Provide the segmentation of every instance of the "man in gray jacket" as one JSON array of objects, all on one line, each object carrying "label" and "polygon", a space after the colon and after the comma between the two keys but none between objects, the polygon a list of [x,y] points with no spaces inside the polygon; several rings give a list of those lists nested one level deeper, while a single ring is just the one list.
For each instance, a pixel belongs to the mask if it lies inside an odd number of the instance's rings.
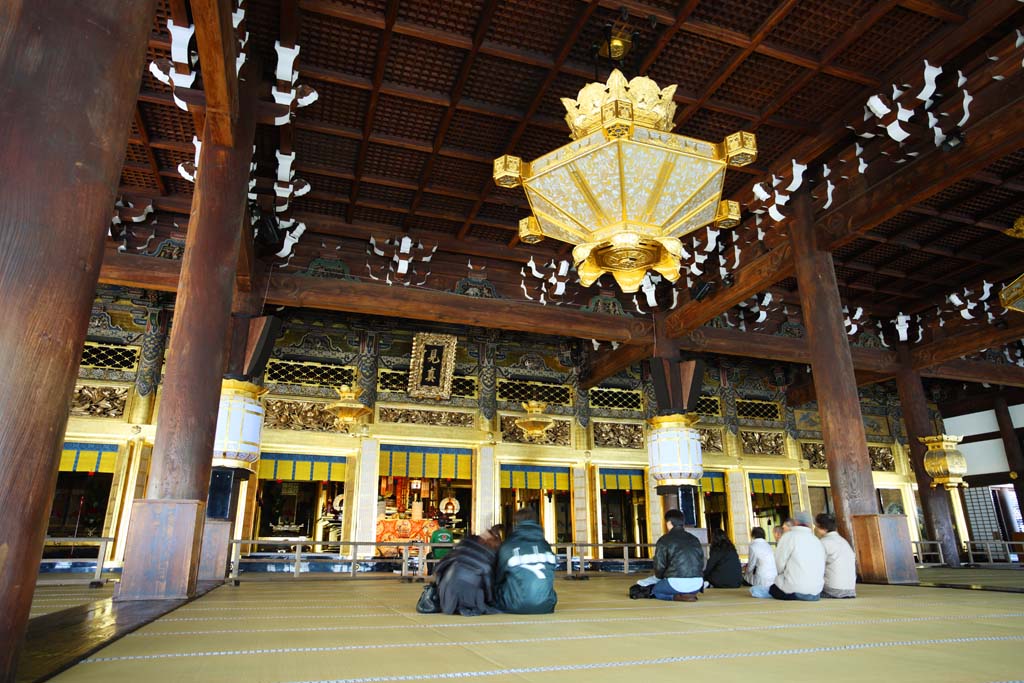
[{"label": "man in gray jacket", "polygon": [[823,589],[821,594],[822,598],[856,598],[856,559],[854,551],[846,539],[838,534],[834,516],[822,513],[815,517],[814,533],[820,540],[825,550],[826,558]]},{"label": "man in gray jacket", "polygon": [[657,541],[654,562],[655,575],[638,582],[637,586],[649,588],[649,593],[645,590],[630,590],[631,597],[651,597],[668,601],[697,602],[697,593],[702,591],[704,585],[703,574],[705,559],[703,548],[698,538],[684,530],[685,518],[679,510],[668,510],[664,517],[670,530]]}]

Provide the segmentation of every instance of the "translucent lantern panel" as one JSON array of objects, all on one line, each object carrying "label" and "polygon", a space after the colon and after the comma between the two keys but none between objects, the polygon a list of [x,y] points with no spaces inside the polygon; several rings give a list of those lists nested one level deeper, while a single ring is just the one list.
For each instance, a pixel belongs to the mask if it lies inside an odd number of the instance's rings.
[{"label": "translucent lantern panel", "polygon": [[598,215],[592,202],[580,189],[573,175],[578,172],[573,164],[567,163],[553,168],[533,177],[528,181],[527,186],[563,212],[571,216],[590,231],[598,227]]},{"label": "translucent lantern panel", "polygon": [[658,218],[659,197],[663,195],[672,178],[677,154],[667,150],[652,146],[629,143],[622,143],[623,170],[627,186],[626,195],[626,207],[628,215],[636,222],[660,225],[664,220]]},{"label": "translucent lantern panel", "polygon": [[578,224],[567,214],[538,193],[531,190],[530,185],[525,185],[525,191],[534,216],[537,220],[543,233],[547,236],[567,242],[574,243],[589,241],[589,231]]},{"label": "translucent lantern panel", "polygon": [[724,163],[691,157],[680,154],[671,175],[665,185],[654,213],[654,220],[677,236],[687,231],[675,232],[679,226],[672,226],[706,202],[710,202],[712,209],[710,218],[697,226],[696,221],[686,220],[695,228],[712,222],[724,180]]},{"label": "translucent lantern panel", "polygon": [[228,394],[221,397],[217,420],[214,448],[215,456],[253,461],[259,456],[264,409],[258,400],[248,397],[235,394]]},{"label": "translucent lantern panel", "polygon": [[603,227],[626,220],[622,208],[622,179],[623,175],[620,171],[619,158],[620,143],[612,142],[583,155],[571,164],[578,172],[572,173],[572,177],[582,198],[589,203],[596,203],[598,210],[598,225]]},{"label": "translucent lantern panel", "polygon": [[701,443],[699,433],[692,428],[671,426],[652,429],[648,436],[648,453],[651,476],[657,481],[674,481],[698,479],[703,475]]}]

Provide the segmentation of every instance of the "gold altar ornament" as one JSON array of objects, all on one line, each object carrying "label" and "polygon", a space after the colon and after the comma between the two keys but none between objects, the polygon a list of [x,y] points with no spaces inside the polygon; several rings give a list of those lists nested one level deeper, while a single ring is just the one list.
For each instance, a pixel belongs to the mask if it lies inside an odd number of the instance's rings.
[{"label": "gold altar ornament", "polygon": [[628,81],[619,70],[613,70],[606,83],[590,83],[580,90],[576,99],[562,98],[573,141],[529,163],[509,154],[494,160],[494,182],[503,188],[524,187],[533,215],[520,221],[520,240],[530,245],[548,237],[575,245],[573,257],[582,286],[589,286],[605,273],[611,273],[624,292],[636,292],[647,271],[652,270],[674,282],[680,277],[681,237],[709,224],[728,229],[739,224],[740,208],[735,201],[720,201],[726,168],[748,165],[757,158],[756,139],[751,132],[736,132],[717,144],[671,133],[676,107],[674,100],[675,85],[662,89],[650,78],[639,76]]},{"label": "gold altar ornament", "polygon": [[936,436],[920,437],[919,441],[927,446],[928,450],[924,456],[924,465],[926,473],[932,478],[931,488],[941,485],[948,489],[969,486],[963,481],[963,477],[967,472],[967,461],[957,447],[963,437],[959,436],[941,434]]},{"label": "gold altar ornament", "polygon": [[372,409],[357,401],[362,390],[361,387],[351,387],[346,384],[335,388],[340,400],[328,405],[325,409],[335,417],[336,424],[340,426],[357,422],[370,413]]},{"label": "gold altar ornament", "polygon": [[544,414],[547,407],[546,401],[531,400],[521,403],[527,415],[516,419],[514,424],[521,429],[528,440],[533,441],[539,441],[554,424],[554,419]]},{"label": "gold altar ornament", "polygon": [[414,398],[427,398],[447,401],[450,397],[455,364],[457,337],[452,335],[429,333],[418,333],[414,336],[407,394]]}]

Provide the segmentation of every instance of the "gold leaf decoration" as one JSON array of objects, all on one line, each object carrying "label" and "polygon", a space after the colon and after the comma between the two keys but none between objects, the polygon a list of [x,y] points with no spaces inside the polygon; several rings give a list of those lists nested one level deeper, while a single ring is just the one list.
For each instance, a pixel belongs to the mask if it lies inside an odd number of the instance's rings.
[{"label": "gold leaf decoration", "polygon": [[827,464],[825,454],[825,448],[823,443],[803,442],[801,445],[802,456],[807,459],[811,468],[818,469],[827,469]]},{"label": "gold leaf decoration", "polygon": [[107,418],[120,418],[124,415],[128,392],[128,387],[99,386],[80,385],[75,387],[71,408],[71,415]]},{"label": "gold leaf decoration", "polygon": [[785,435],[780,432],[749,431],[742,430],[739,432],[742,444],[743,454],[769,456],[781,456],[785,454]]},{"label": "gold leaf decoration", "polygon": [[264,403],[265,409],[264,428],[271,429],[323,432],[331,432],[348,433],[347,426],[341,427],[337,426],[335,416],[326,409],[329,404],[317,402],[268,399]]},{"label": "gold leaf decoration", "polygon": [[895,472],[895,462],[893,452],[891,448],[887,446],[869,446],[868,450],[871,463],[871,469],[876,471]]},{"label": "gold leaf decoration", "polygon": [[501,430],[503,442],[520,443],[530,443],[542,445],[565,446],[570,446],[570,421],[555,419],[553,426],[547,430],[545,437],[539,441],[530,441],[523,432],[515,423],[517,416],[513,415],[502,415],[501,420]]},{"label": "gold leaf decoration", "polygon": [[697,429],[700,435],[702,450],[703,452],[718,453],[724,452],[722,429]]},{"label": "gold leaf decoration", "polygon": [[476,425],[474,413],[451,411],[442,411],[407,409],[381,407],[379,413],[380,422],[404,424],[415,424],[437,426],[472,428]]},{"label": "gold leaf decoration", "polygon": [[616,448],[641,449],[645,448],[643,425],[638,424],[603,422],[593,422],[594,446],[600,448]]}]

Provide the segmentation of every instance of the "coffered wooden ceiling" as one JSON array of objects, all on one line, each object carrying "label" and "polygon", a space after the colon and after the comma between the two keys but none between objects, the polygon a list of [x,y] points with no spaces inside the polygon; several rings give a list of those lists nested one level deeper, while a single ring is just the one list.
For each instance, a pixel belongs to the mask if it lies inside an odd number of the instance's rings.
[{"label": "coffered wooden ceiling", "polygon": [[[570,247],[552,240],[529,246],[518,243],[517,222],[529,213],[523,192],[496,187],[491,179],[491,160],[507,152],[531,160],[569,140],[559,97],[572,96],[594,76],[593,46],[602,39],[605,24],[625,19],[640,37],[626,65],[627,75],[644,72],[663,86],[678,83],[676,132],[716,142],[737,129],[756,132],[760,157],[753,166],[727,172],[724,195],[748,203],[752,184],[796,157],[805,162],[823,159],[855,141],[848,129],[870,95],[890,89],[894,78],[926,57],[954,69],[985,59],[986,51],[1024,22],[1024,5],[1013,1],[925,0],[649,0],[645,2],[591,0],[246,0],[249,57],[259,59],[269,85],[276,65],[275,41],[299,44],[299,82],[313,86],[320,96],[287,126],[260,125],[257,132],[257,192],[271,198],[277,149],[294,149],[298,174],[313,190],[293,203],[291,216],[308,226],[291,259],[267,258],[274,272],[302,273],[315,261],[342,261],[354,277],[372,279],[375,265],[367,241],[407,234],[438,250],[429,264],[418,266],[428,288],[449,292],[466,275],[486,276],[500,297],[524,299],[522,267],[532,256],[537,264],[569,257]],[[902,212],[839,248],[833,255],[844,298],[878,316],[927,310],[955,289],[1016,275],[1024,263],[1024,242],[1003,234],[1024,211],[1024,149],[1008,149],[997,162]],[[156,224],[136,227],[123,247],[138,253],[166,238],[185,235],[193,185],[178,174],[177,165],[193,159],[196,116],[175,106],[171,90],[145,71],[121,180],[121,195],[136,203],[154,202]],[[186,0],[159,0],[149,45],[149,60],[169,58],[168,16],[188,16]],[[778,301],[795,301],[795,281],[787,278],[773,288]],[[568,297],[568,304],[586,304],[600,286]],[[609,66],[599,65],[602,81]]]}]

